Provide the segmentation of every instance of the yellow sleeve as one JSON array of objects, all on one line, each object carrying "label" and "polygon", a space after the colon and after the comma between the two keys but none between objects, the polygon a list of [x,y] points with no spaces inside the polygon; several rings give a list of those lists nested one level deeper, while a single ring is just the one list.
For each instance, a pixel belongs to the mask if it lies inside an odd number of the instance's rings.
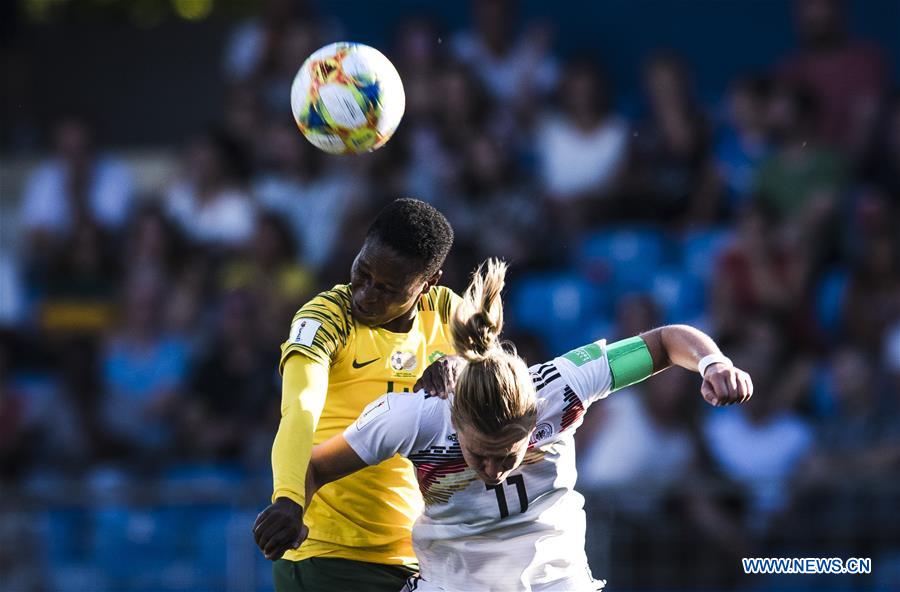
[{"label": "yellow sleeve", "polygon": [[329,366],[313,360],[303,355],[290,355],[283,363],[283,379],[280,424],[272,447],[272,462],[274,487],[272,501],[279,497],[286,497],[305,507],[305,486],[307,469],[313,445],[313,436],[325,402],[329,377]]}]

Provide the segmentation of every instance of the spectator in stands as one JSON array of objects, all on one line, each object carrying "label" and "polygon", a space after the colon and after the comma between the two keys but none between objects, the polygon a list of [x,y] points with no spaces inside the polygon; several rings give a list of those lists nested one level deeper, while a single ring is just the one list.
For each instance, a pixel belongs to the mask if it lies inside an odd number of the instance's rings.
[{"label": "spectator in stands", "polygon": [[728,337],[737,337],[743,333],[747,322],[761,314],[782,319],[791,334],[801,337],[806,331],[809,319],[802,306],[809,275],[805,259],[796,244],[777,228],[766,205],[760,201],[746,204],[739,218],[735,238],[715,262],[714,278],[711,283],[713,315],[718,334]]},{"label": "spectator in stands", "polygon": [[39,384],[35,390],[28,392],[27,402],[32,409],[43,408],[42,421],[49,436],[36,444],[43,450],[52,445],[53,454],[39,456],[53,464],[67,465],[67,470],[76,467],[90,456],[98,433],[96,406],[100,385],[98,366],[100,338],[116,326],[115,299],[119,274],[118,262],[113,255],[114,243],[99,226],[88,220],[79,220],[58,245],[44,253],[41,262],[33,262],[28,274],[28,288],[33,297],[33,323],[23,325],[32,330],[32,341],[24,348],[34,360]]},{"label": "spectator in stands", "polygon": [[265,114],[260,96],[257,88],[250,83],[233,84],[227,91],[223,108],[222,123],[222,128],[225,134],[234,139],[241,149],[248,157],[251,163],[256,166],[260,157],[262,136],[259,131],[265,127]]},{"label": "spectator in stands", "polygon": [[241,256],[225,265],[221,280],[221,292],[228,294],[239,291],[246,294],[259,315],[256,321],[256,331],[264,343],[278,343],[284,339],[283,328],[289,324],[299,302],[304,302],[315,293],[316,279],[308,269],[297,262],[295,254],[297,250],[288,223],[275,213],[265,213],[258,217],[253,238]]},{"label": "spectator in stands", "polygon": [[706,417],[703,427],[706,445],[720,470],[729,478],[743,485],[751,496],[747,526],[757,532],[765,531],[773,515],[786,507],[790,483],[800,462],[809,455],[814,442],[813,430],[809,423],[793,411],[800,400],[806,396],[810,382],[812,366],[807,359],[789,356],[791,351],[776,321],[757,317],[746,329],[743,340],[734,350],[733,359],[754,376],[754,391],[758,399],[744,409],[715,410]]},{"label": "spectator in stands", "polygon": [[412,132],[409,138],[411,160],[406,182],[412,194],[432,203],[441,210],[448,206],[445,201],[461,179],[464,157],[471,139],[486,133],[495,138],[504,138],[503,116],[494,117],[498,110],[478,79],[466,65],[452,63],[440,69],[433,82],[435,97],[441,97],[440,108],[435,109],[428,121],[424,120]]},{"label": "spectator in stands", "polygon": [[102,354],[102,369],[104,392],[98,411],[106,444],[104,452],[116,458],[140,458],[162,462],[171,451],[174,441],[174,420],[188,371],[188,352],[184,343],[161,328],[160,323],[166,295],[165,286],[158,275],[136,269],[123,285],[122,320],[121,328],[111,337]]},{"label": "spectator in stands", "polygon": [[[684,373],[670,372],[611,396],[596,414],[588,414],[576,440],[579,450],[579,486],[586,490],[605,489],[620,490],[623,494],[618,501],[628,510],[643,513],[658,511],[663,497],[670,488],[682,484],[697,460],[695,447],[689,432],[696,404],[688,392],[692,388]],[[660,324],[661,312],[649,296],[634,295],[622,299],[617,308],[615,334],[609,337],[634,335],[648,330]]]},{"label": "spectator in stands", "polygon": [[183,262],[184,249],[183,240],[170,220],[166,216],[158,199],[154,197],[142,204],[132,217],[125,237],[122,265],[124,269],[149,271],[165,278],[171,278]]},{"label": "spectator in stands", "polygon": [[87,219],[75,222],[72,230],[59,246],[49,251],[48,261],[32,265],[30,272],[30,291],[36,295],[35,312],[37,324],[46,337],[66,339],[76,334],[95,338],[107,330],[113,322],[113,304],[119,268],[112,252],[113,243],[107,234],[96,224]]},{"label": "spectator in stands", "polygon": [[818,138],[815,126],[817,107],[815,97],[802,87],[780,84],[775,88],[768,112],[769,126],[777,146],[775,153],[762,163],[756,183],[758,198],[765,202],[775,215],[776,223],[790,218],[800,222],[807,237],[811,240],[823,232],[823,227],[833,214],[838,192],[845,186],[849,173],[848,162],[840,153],[821,144]]},{"label": "spectator in stands", "polygon": [[182,257],[169,285],[162,321],[163,327],[187,342],[192,352],[209,346],[210,318],[211,311],[209,304],[217,295],[212,291],[217,287],[213,278],[216,270],[212,256],[200,246],[191,246],[183,251]]},{"label": "spectator in stands", "polygon": [[720,128],[714,150],[714,158],[727,200],[726,209],[733,217],[753,194],[758,167],[770,151],[766,113],[771,87],[770,80],[761,76],[745,76],[732,83],[727,96],[727,122]]},{"label": "spectator in stands", "polygon": [[207,290],[208,279],[213,272],[213,262],[203,248],[190,244],[175,225],[165,214],[162,203],[154,198],[147,201],[135,214],[126,233],[122,265],[125,270],[138,270],[155,275],[168,287],[160,321],[164,329],[189,340],[191,349],[203,344],[206,338],[202,318],[206,312],[203,308],[206,301],[212,297]]},{"label": "spectator in stands", "polygon": [[880,478],[892,471],[900,470],[900,422],[891,411],[892,402],[880,386],[878,373],[874,361],[863,350],[846,345],[833,353],[823,395],[835,409],[819,428],[816,452],[804,465],[801,479],[805,487],[816,487],[824,484],[837,485],[868,478]]},{"label": "spectator in stands", "polygon": [[474,262],[489,256],[497,256],[525,263],[530,260],[536,246],[541,226],[539,208],[517,176],[508,156],[494,139],[483,133],[472,138],[465,153],[461,178],[455,194],[441,203],[442,211],[454,227],[456,256]]},{"label": "spectator in stands", "polygon": [[614,209],[611,192],[626,162],[629,134],[628,124],[612,111],[612,97],[598,64],[587,60],[576,60],[567,65],[559,90],[560,110],[546,117],[538,127],[535,140],[540,181],[549,200],[548,212],[565,213],[564,219],[559,221],[558,226],[575,232],[586,223],[607,218]]},{"label": "spectator in stands", "polygon": [[471,3],[474,19],[474,29],[463,31],[455,35],[452,41],[452,52],[460,60],[472,68],[493,98],[502,104],[522,113],[532,110],[539,99],[548,95],[556,85],[558,74],[558,67],[550,52],[551,34],[547,26],[533,25],[525,35],[514,38],[513,25],[516,21],[516,0],[478,0]]},{"label": "spectator in stands", "polygon": [[696,409],[691,392],[695,387],[684,373],[670,372],[638,387],[632,387],[610,398],[604,405],[596,420],[591,422],[589,439],[582,439],[583,450],[579,456],[579,487],[587,491],[611,489],[620,493],[617,497],[617,505],[628,511],[651,514],[661,511],[664,496],[673,489],[686,484],[698,461],[696,446],[690,432],[693,413]]},{"label": "spectator in stands", "polygon": [[395,50],[392,55],[393,62],[402,77],[406,99],[406,108],[404,114],[405,124],[410,121],[417,122],[430,117],[437,108],[437,94],[434,87],[440,68],[446,60],[443,50],[446,46],[443,42],[443,36],[437,23],[428,17],[415,15],[401,23],[398,29]]},{"label": "spectator in stands", "polygon": [[279,46],[274,50],[267,68],[260,80],[255,83],[259,88],[263,103],[270,116],[280,116],[291,103],[290,91],[294,79],[303,62],[323,45],[321,32],[312,21],[293,24],[284,30]]},{"label": "spectator in stands", "polygon": [[132,170],[117,158],[101,153],[95,141],[95,131],[85,118],[70,115],[59,119],[53,128],[53,149],[55,154],[37,166],[26,181],[17,223],[27,232],[33,255],[82,223],[98,225],[107,230],[119,230],[129,214],[135,187]]},{"label": "spectator in stands", "polygon": [[872,138],[877,116],[889,84],[889,69],[882,51],[871,44],[851,40],[846,31],[846,19],[841,0],[794,0],[796,25],[803,45],[802,49],[785,60],[779,68],[782,79],[809,88],[819,106],[813,125],[816,135],[827,143],[859,155]]},{"label": "spectator in stands", "polygon": [[181,416],[183,445],[193,459],[206,461],[239,460],[244,452],[244,443],[255,429],[272,427],[265,419],[274,419],[277,426],[278,400],[271,395],[278,392],[277,371],[272,362],[277,353],[260,346],[264,343],[258,326],[259,315],[263,310],[248,290],[240,289],[224,293],[217,316],[218,324],[214,340],[219,346],[210,350],[199,360],[189,382],[188,396]]},{"label": "spectator in stands", "polygon": [[[332,22],[325,23],[316,12],[313,2],[292,0],[266,0],[263,4],[260,17],[246,20],[238,24],[232,32],[225,48],[223,65],[226,79],[235,82],[258,82],[265,77],[269,70],[276,61],[290,30],[299,24],[325,31],[324,38],[339,38],[339,28]],[[295,64],[295,72],[305,57]]]},{"label": "spectator in stands", "polygon": [[869,355],[876,356],[884,342],[887,328],[894,319],[900,318],[900,248],[896,223],[891,231],[890,227],[883,233],[864,236],[852,267],[844,307],[844,329],[848,339]]},{"label": "spectator in stands", "polygon": [[660,54],[649,60],[643,69],[643,84],[650,110],[647,120],[638,126],[632,145],[626,191],[633,209],[630,213],[633,217],[663,221],[679,226],[710,223],[718,210],[719,184],[714,163],[710,156],[710,142],[708,124],[693,96],[687,68],[680,58],[667,54]]},{"label": "spectator in stands", "polygon": [[353,181],[336,170],[322,167],[322,154],[308,143],[289,121],[270,122],[263,135],[263,167],[253,178],[253,189],[261,207],[267,211],[279,214],[289,225],[294,235],[293,242],[297,249],[294,255],[313,270],[319,270],[327,263],[340,237],[340,232],[352,202],[355,188]]},{"label": "spectator in stands", "polygon": [[166,200],[167,211],[190,239],[206,246],[224,248],[236,248],[250,237],[253,227],[254,205],[245,187],[249,171],[246,156],[238,143],[223,132],[213,130],[193,139],[185,156],[181,178],[169,188]]}]

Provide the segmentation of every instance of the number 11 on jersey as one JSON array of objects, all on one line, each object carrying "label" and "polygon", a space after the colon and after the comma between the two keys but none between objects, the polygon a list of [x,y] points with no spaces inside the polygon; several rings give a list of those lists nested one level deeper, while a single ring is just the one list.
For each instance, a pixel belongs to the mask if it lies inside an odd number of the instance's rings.
[{"label": "number 11 on jersey", "polygon": [[[520,513],[527,511],[528,505],[527,493],[525,487],[523,475],[513,475],[506,479],[506,485],[515,485],[519,499]],[[487,490],[494,490],[496,495],[501,519],[509,516],[509,511],[503,483],[492,485],[485,484]]]}]

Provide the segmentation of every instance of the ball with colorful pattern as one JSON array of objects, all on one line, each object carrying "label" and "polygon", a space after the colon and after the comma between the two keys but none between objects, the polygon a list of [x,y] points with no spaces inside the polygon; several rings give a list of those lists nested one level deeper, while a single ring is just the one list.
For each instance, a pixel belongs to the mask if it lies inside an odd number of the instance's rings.
[{"label": "ball with colorful pattern", "polygon": [[291,90],[291,104],[294,120],[305,137],[315,146],[328,153],[339,154],[370,152],[383,146],[391,137],[399,124],[405,110],[405,96],[400,76],[390,61],[378,50],[362,44],[338,41],[316,51],[304,62],[294,79]]}]

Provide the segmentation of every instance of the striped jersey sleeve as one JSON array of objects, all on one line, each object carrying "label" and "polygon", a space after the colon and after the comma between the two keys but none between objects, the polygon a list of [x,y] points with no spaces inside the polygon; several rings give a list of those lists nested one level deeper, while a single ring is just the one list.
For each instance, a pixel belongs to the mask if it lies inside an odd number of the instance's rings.
[{"label": "striped jersey sleeve", "polygon": [[281,356],[279,368],[282,372],[286,360],[292,353],[301,353],[314,361],[327,365],[331,364],[347,343],[353,325],[350,308],[351,304],[351,293],[348,285],[339,285],[329,290],[321,293],[305,304],[294,316],[287,339],[281,346]]},{"label": "striped jersey sleeve", "polygon": [[612,378],[609,367],[605,340],[601,340],[580,348],[542,364],[533,366],[529,369],[540,405],[539,419],[532,437],[532,443],[554,439],[571,430],[575,430],[581,425],[585,411],[595,401],[605,397],[611,392]]},{"label": "striped jersey sleeve", "polygon": [[608,344],[602,339],[576,349],[549,362],[531,367],[530,372],[541,406],[541,415],[534,436],[535,440],[541,440],[580,426],[586,409],[595,402],[622,388],[649,377],[653,370],[652,360],[645,343],[639,336]]}]

